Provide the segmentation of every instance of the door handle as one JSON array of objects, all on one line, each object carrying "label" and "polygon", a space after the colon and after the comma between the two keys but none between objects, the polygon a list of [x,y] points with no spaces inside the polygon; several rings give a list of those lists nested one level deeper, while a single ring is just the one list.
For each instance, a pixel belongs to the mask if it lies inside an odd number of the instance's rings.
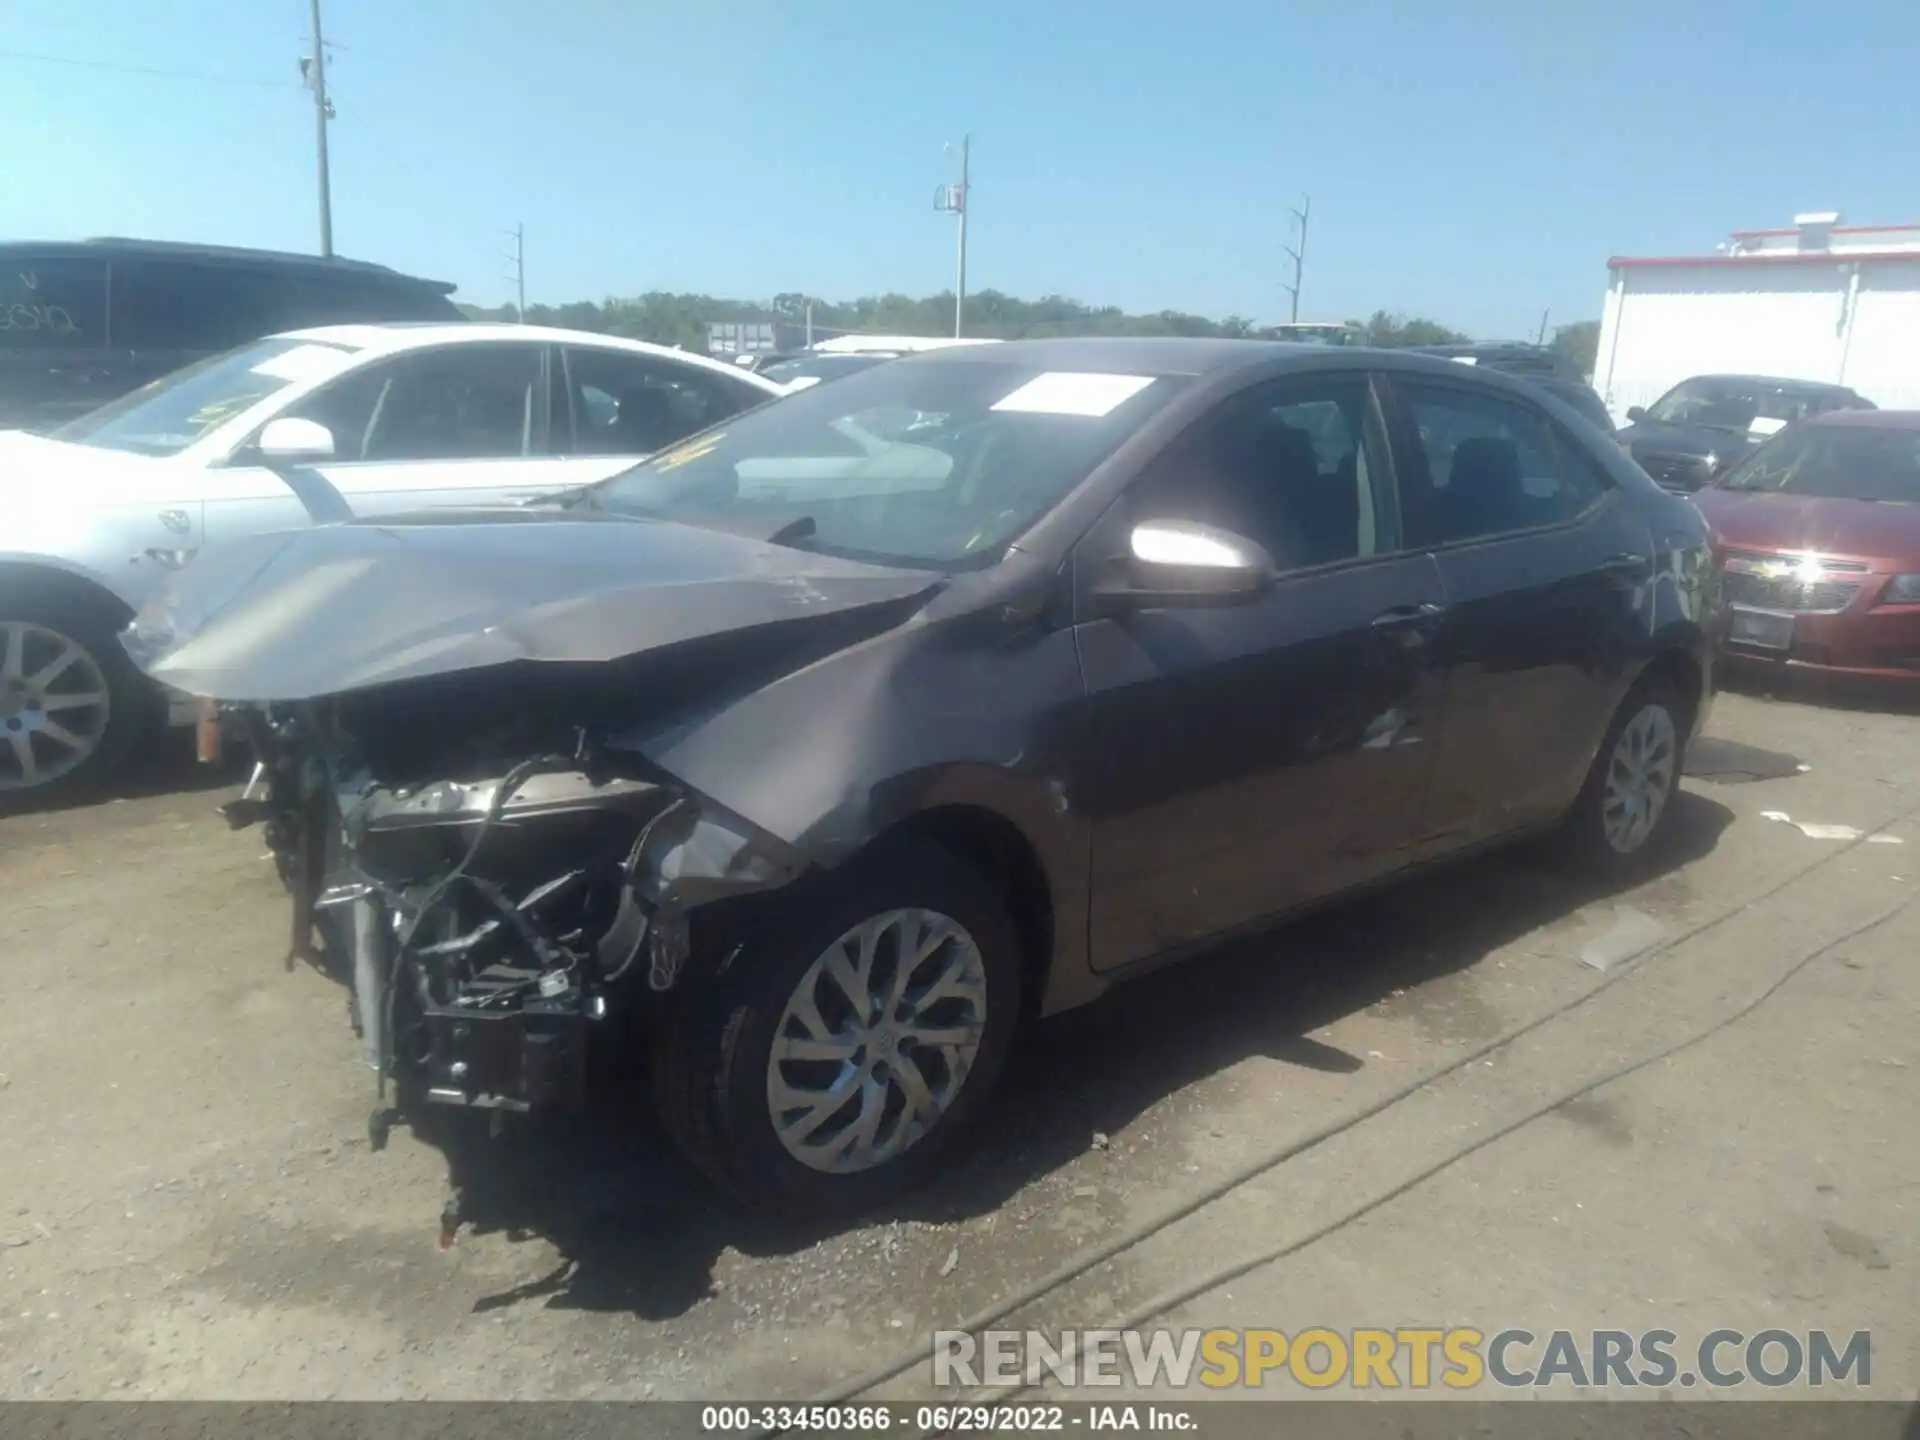
[{"label": "door handle", "polygon": [[1631,553],[1622,553],[1611,556],[1603,562],[1601,568],[1606,573],[1638,581],[1647,579],[1652,574],[1652,562],[1648,557]]},{"label": "door handle", "polygon": [[1445,613],[1445,607],[1428,601],[1417,604],[1394,607],[1375,617],[1371,624],[1372,630],[1410,645],[1423,643],[1427,633]]}]

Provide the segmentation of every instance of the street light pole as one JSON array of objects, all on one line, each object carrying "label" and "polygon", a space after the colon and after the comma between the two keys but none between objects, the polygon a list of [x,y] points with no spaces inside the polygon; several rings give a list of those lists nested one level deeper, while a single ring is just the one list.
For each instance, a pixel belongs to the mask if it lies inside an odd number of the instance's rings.
[{"label": "street light pole", "polygon": [[331,112],[326,92],[325,61],[320,0],[310,0],[313,54],[307,65],[303,66],[315,98],[321,255],[330,258],[333,254],[328,137],[327,127]]}]

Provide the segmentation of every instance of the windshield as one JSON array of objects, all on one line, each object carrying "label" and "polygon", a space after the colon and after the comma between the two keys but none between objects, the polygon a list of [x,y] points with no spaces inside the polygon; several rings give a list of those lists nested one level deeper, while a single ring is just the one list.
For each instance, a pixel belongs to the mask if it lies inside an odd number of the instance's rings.
[{"label": "windshield", "polygon": [[880,354],[828,355],[796,357],[766,366],[758,372],[767,379],[784,385],[798,379],[808,378],[822,381],[854,373],[880,364],[893,357]]},{"label": "windshield", "polygon": [[274,337],[190,365],[83,416],[53,433],[54,439],[153,456],[170,456],[183,450],[226,421],[290,385],[340,371],[360,352],[350,347]]},{"label": "windshield", "polygon": [[1694,424],[1740,430],[1752,428],[1757,420],[1788,424],[1842,406],[1835,392],[1731,377],[1694,377],[1674,387],[1649,408],[1646,418],[1661,423]]},{"label": "windshield", "polygon": [[1048,510],[1187,382],[1182,376],[1042,371],[1031,365],[948,359],[916,359],[876,366],[738,417],[595,487],[585,502],[605,510],[756,533],[804,548],[877,561],[951,569],[991,562],[1005,544]]},{"label": "windshield", "polygon": [[1816,497],[1920,505],[1920,431],[1839,426],[1801,426],[1782,434],[1747,457],[1723,478],[1720,488],[1743,491],[1771,491]]}]

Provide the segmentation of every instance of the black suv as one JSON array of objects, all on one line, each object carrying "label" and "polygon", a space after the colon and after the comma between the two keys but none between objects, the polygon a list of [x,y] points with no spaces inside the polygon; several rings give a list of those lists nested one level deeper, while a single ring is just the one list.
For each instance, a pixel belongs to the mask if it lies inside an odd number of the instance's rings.
[{"label": "black suv", "polygon": [[75,242],[0,242],[0,428],[51,429],[190,362],[279,331],[329,323],[462,320],[449,284],[410,277],[380,265],[282,252],[121,239],[98,239]]},{"label": "black suv", "polygon": [[1521,342],[1495,342],[1482,344],[1466,343],[1414,347],[1418,353],[1428,354],[1519,377],[1557,397],[1607,433],[1616,429],[1603,401],[1581,377],[1573,359],[1549,347]]}]

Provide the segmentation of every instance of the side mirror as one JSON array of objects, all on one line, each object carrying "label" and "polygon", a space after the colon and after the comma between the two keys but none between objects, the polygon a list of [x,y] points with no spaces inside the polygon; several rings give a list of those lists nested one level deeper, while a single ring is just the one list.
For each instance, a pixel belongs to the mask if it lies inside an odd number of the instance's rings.
[{"label": "side mirror", "polygon": [[267,463],[309,464],[333,459],[335,452],[334,436],[327,427],[311,420],[293,417],[283,417],[269,422],[261,432],[255,448]]},{"label": "side mirror", "polygon": [[1196,607],[1229,605],[1253,599],[1270,587],[1277,573],[1273,559],[1259,543],[1214,526],[1184,520],[1151,520],[1135,524],[1128,537],[1128,553],[1114,558],[1095,593],[1104,609],[1114,612],[1143,607]]},{"label": "side mirror", "polygon": [[1645,419],[1647,412],[1643,406],[1636,405],[1628,408],[1626,412],[1626,417],[1629,423],[1639,423]]}]

